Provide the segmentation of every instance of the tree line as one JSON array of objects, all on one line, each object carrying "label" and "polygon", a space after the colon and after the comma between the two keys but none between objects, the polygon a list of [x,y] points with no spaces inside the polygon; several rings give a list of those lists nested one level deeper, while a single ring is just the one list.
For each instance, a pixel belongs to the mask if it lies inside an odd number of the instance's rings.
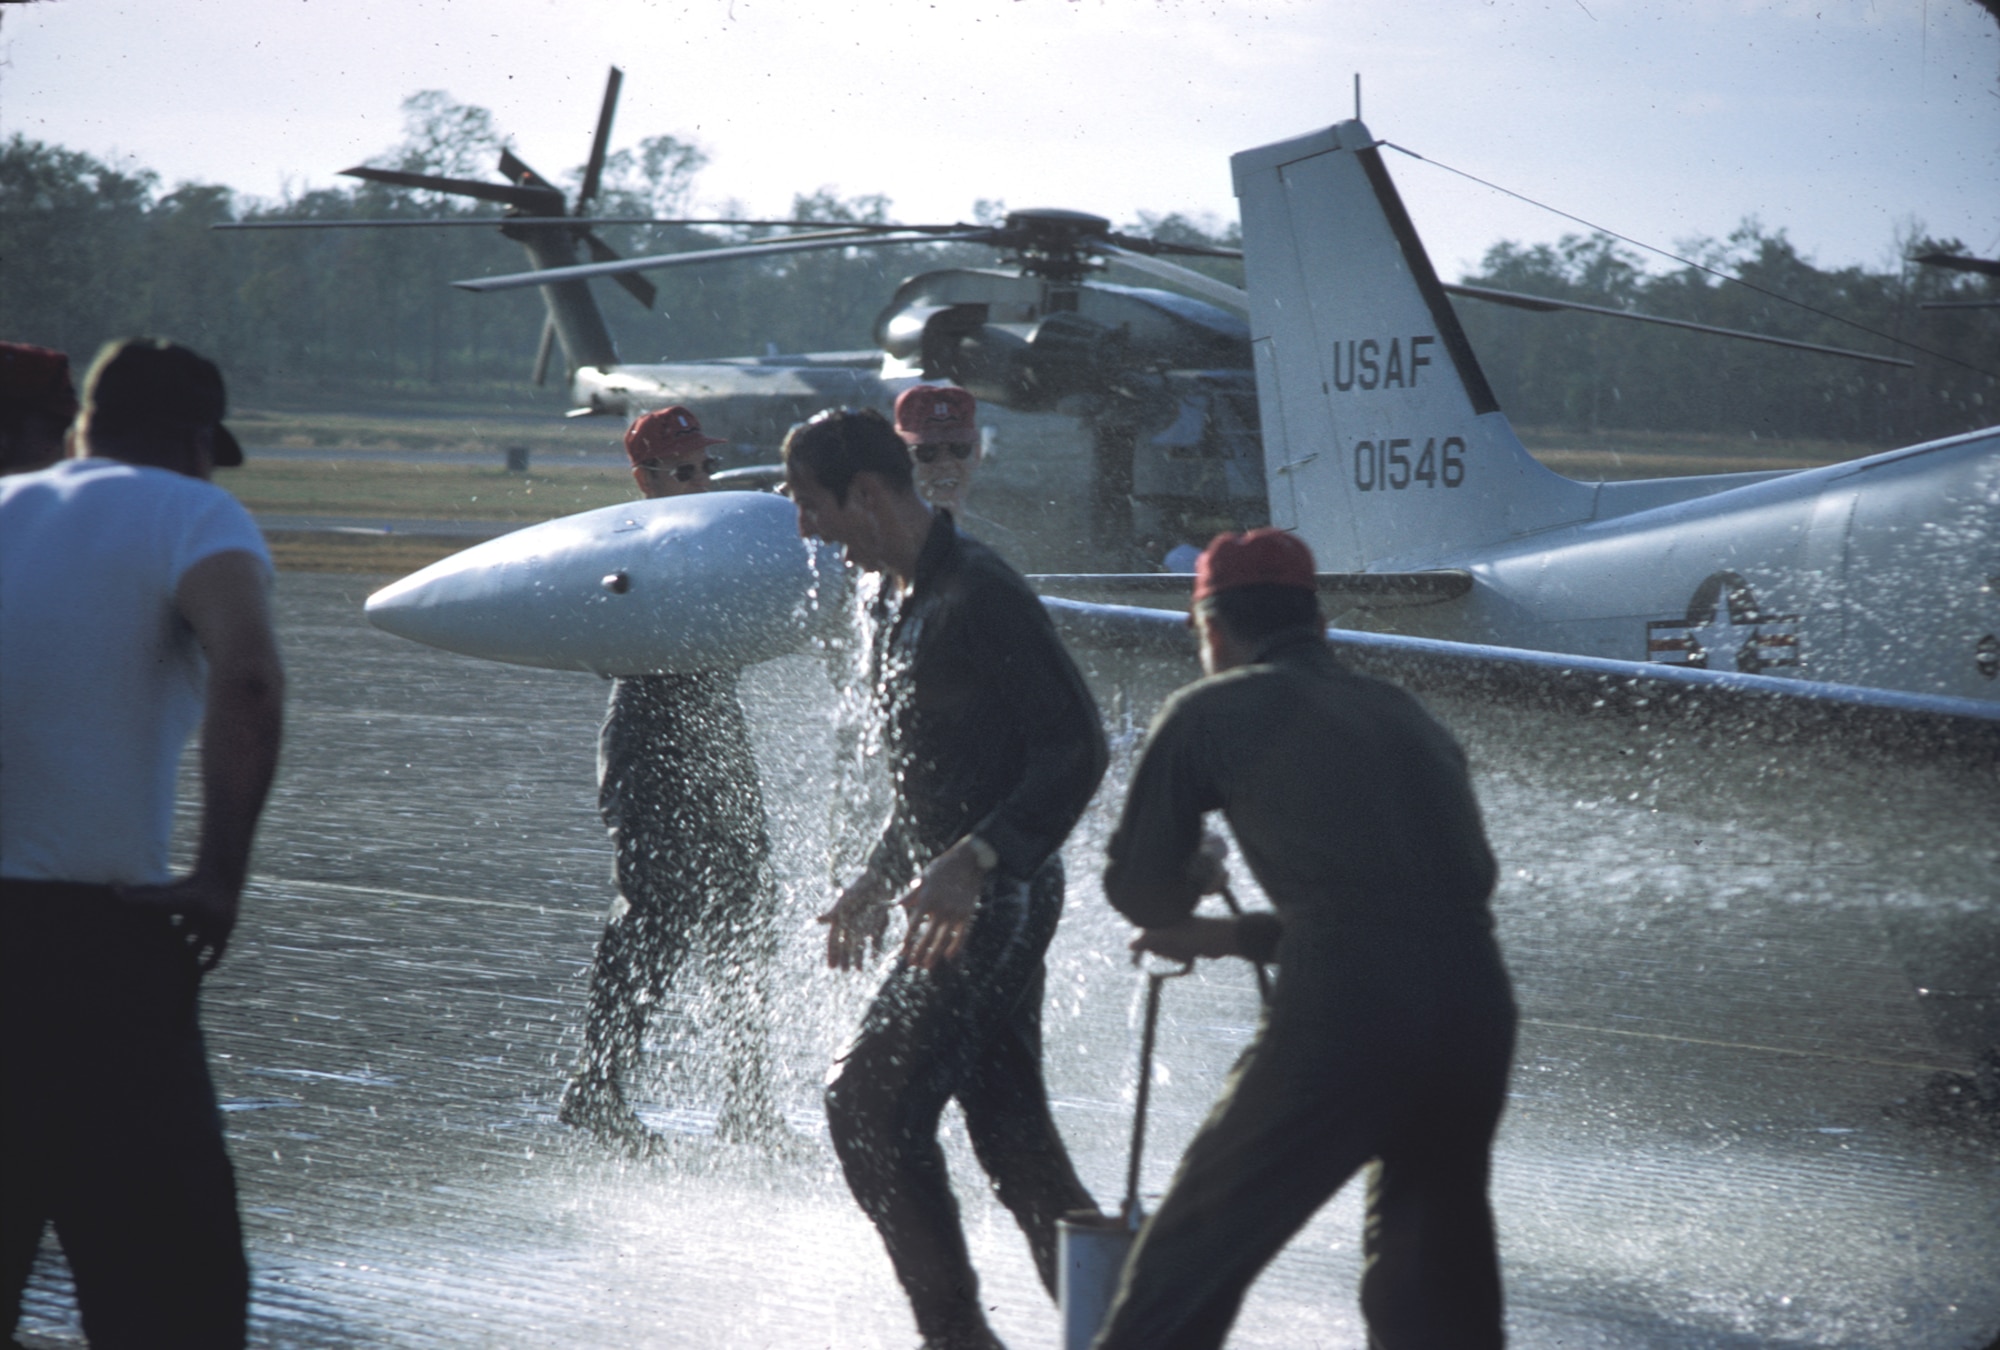
[{"label": "tree line", "polygon": [[[102,340],[135,332],[170,335],[216,357],[242,399],[515,398],[523,394],[543,316],[534,290],[477,295],[450,288],[450,280],[525,267],[524,255],[494,232],[477,228],[212,231],[220,222],[481,218],[491,207],[364,182],[264,202],[217,184],[164,185],[145,167],[117,165],[17,134],[0,146],[0,336],[69,350],[79,367]],[[1587,430],[1623,428],[1897,444],[1994,423],[2000,365],[2000,309],[1961,307],[2000,291],[1993,278],[1910,265],[1887,271],[1816,268],[1779,232],[1746,225],[1725,240],[1703,244],[1693,261],[1811,307],[1792,306],[1693,266],[1649,272],[1636,252],[1606,236],[1570,236],[1553,245],[1496,244],[1465,282],[1812,342],[1916,357],[1909,372],[1576,314],[1531,314],[1464,299],[1456,305],[1502,405],[1519,425]],[[870,348],[875,316],[903,277],[939,266],[993,266],[991,250],[958,245],[803,254],[651,273],[660,296],[650,313],[611,285],[596,290],[624,360],[639,361]],[[430,90],[405,100],[405,139],[373,162],[417,172],[489,179],[502,142],[489,113]],[[686,215],[705,156],[696,144],[659,135],[610,156],[592,215]],[[722,247],[771,233],[750,228],[605,227],[598,232],[624,254]],[[891,199],[822,189],[794,197],[795,219],[888,221]],[[1235,227],[1145,213],[1126,229],[1184,242],[1234,245]],[[1911,239],[1901,253],[1958,250],[1956,240]],[[1203,267],[1240,284],[1240,266],[1224,262]],[[980,201],[974,219],[996,220],[1004,206]],[[1939,357],[1902,350],[1879,334],[1916,343]]]},{"label": "tree line", "polygon": [[[1472,284],[1916,361],[1910,370],[1578,313],[1532,313],[1466,299],[1457,308],[1502,406],[1518,424],[1584,430],[1619,428],[1896,444],[1960,433],[2000,421],[2000,309],[1970,307],[1970,302],[2000,300],[1995,278],[1908,262],[1893,271],[1815,268],[1781,232],[1746,223],[1724,241],[1702,241],[1684,264],[1662,274],[1645,271],[1639,253],[1605,235],[1566,236],[1554,245],[1497,244],[1487,252]],[[1964,251],[1957,241],[1914,237],[1898,252],[1904,256]]]}]

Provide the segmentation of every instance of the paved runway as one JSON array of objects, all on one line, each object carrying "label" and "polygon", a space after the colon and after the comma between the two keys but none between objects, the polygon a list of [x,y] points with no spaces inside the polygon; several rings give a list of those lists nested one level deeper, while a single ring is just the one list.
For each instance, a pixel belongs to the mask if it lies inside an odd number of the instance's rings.
[{"label": "paved runway", "polygon": [[[414,647],[366,627],[360,578],[286,574],[279,589],[293,697],[286,761],[264,831],[244,925],[205,1002],[255,1268],[254,1340],[265,1346],[489,1346],[908,1347],[916,1338],[879,1246],[836,1175],[816,1104],[819,1078],[869,990],[818,968],[832,699],[806,658],[760,666],[746,682],[792,925],[777,1059],[800,1147],[777,1159],[710,1139],[715,1078],[701,1058],[702,1001],[676,1002],[663,1022],[650,1115],[676,1142],[666,1158],[627,1163],[561,1128],[552,1108],[578,1039],[584,975],[610,897],[608,848],[593,808],[593,738],[605,691],[596,678],[487,665]],[[1526,1347],[1987,1347],[2000,1331],[2000,1142],[1920,1108],[1927,1083],[1991,1043],[2000,954],[1993,773],[1796,747],[1748,748],[1624,722],[1603,726],[1437,701],[1471,750],[1505,880],[1496,904],[1526,1019],[1495,1175],[1514,1343]],[[1071,905],[1052,957],[1047,1040],[1060,1120],[1087,1182],[1110,1204],[1122,1184],[1139,987],[1093,879],[1134,736],[1170,676],[1155,671],[1143,686],[1100,686],[1121,747],[1111,780],[1071,848]],[[1232,1346],[1357,1348],[1358,1196],[1347,1194],[1318,1218],[1254,1288]],[[1218,969],[1169,987],[1147,1185],[1162,1186],[1256,1013],[1248,971]],[[955,1123],[949,1151],[996,1326],[1016,1350],[1056,1345],[1057,1325],[1005,1215],[986,1195]],[[50,1344],[76,1340],[60,1260],[50,1248],[35,1275],[26,1330]]]}]

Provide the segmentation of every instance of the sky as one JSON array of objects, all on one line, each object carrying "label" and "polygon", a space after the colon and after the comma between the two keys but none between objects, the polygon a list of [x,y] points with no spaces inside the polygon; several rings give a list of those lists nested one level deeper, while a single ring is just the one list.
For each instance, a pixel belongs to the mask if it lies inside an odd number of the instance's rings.
[{"label": "sky", "polygon": [[[1463,275],[1495,241],[1545,242],[1583,227],[1445,173],[1447,164],[1659,248],[1726,235],[1747,217],[1783,231],[1818,265],[1887,267],[1915,228],[2000,256],[2000,22],[1969,0],[429,0],[38,0],[0,4],[0,134],[26,137],[269,198],[339,182],[333,171],[380,155],[401,139],[401,100],[426,88],[490,109],[520,155],[552,177],[585,159],[608,65],[627,72],[613,149],[665,132],[698,141],[711,157],[697,184],[698,202],[782,215],[797,191],[887,194],[899,221],[968,219],[976,199],[1089,210],[1125,224],[1142,210],[1234,219],[1228,155],[1353,116],[1356,73],[1370,130],[1427,158],[1389,157],[1390,167],[1441,273]],[[519,267],[514,249],[496,246],[495,271]]]}]

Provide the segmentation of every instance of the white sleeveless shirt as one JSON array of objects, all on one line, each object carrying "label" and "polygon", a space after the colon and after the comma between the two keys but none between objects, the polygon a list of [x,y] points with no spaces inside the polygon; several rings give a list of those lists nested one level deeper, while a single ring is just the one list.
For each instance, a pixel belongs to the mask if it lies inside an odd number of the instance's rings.
[{"label": "white sleeveless shirt", "polygon": [[194,633],[173,607],[177,588],[190,566],[217,553],[241,549],[271,566],[263,537],[249,515],[229,493],[209,483],[164,470],[93,458],[69,460],[38,472],[0,477],[0,877],[136,885],[168,881],[176,771],[184,745],[201,718],[206,670]]}]

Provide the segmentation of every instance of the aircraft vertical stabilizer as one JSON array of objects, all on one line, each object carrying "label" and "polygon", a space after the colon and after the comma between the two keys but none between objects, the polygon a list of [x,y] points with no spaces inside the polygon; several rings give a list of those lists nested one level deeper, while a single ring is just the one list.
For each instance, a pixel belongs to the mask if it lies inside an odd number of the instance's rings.
[{"label": "aircraft vertical stabilizer", "polygon": [[1590,516],[1593,489],[1548,471],[1528,454],[1502,414],[1364,124],[1351,120],[1310,135],[1236,154],[1232,166],[1242,219],[1252,333],[1273,523],[1294,529],[1311,545],[1323,570],[1376,570],[1436,566],[1463,551]]}]

